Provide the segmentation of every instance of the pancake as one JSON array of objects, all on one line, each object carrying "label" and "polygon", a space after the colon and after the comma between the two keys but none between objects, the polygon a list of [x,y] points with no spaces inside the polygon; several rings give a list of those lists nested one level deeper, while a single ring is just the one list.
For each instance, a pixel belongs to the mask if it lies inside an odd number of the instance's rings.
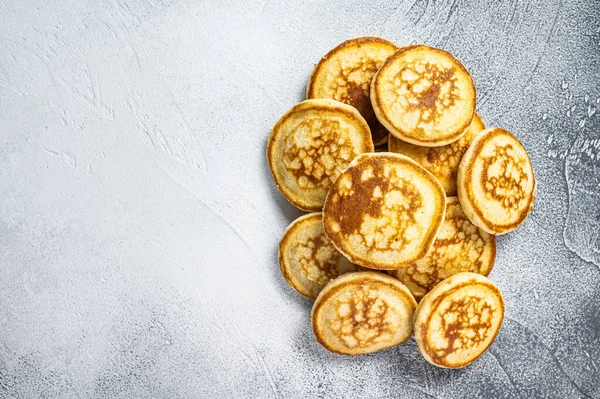
[{"label": "pancake", "polygon": [[445,217],[441,228],[432,247],[424,258],[420,259],[406,267],[391,271],[388,273],[398,279],[410,289],[417,302],[441,281],[452,275],[462,272],[473,272],[487,276],[493,267],[496,253],[496,240],[494,235],[489,234],[472,224],[464,213],[457,197],[447,197]]},{"label": "pancake", "polygon": [[330,186],[335,179],[357,154],[374,151],[369,127],[364,119],[354,107],[329,99],[305,100],[291,108],[274,126],[268,141],[267,150],[267,159],[278,190],[294,205],[304,211],[317,211],[321,209]]},{"label": "pancake", "polygon": [[311,299],[315,299],[323,287],[331,280],[347,272],[363,269],[351,263],[338,252],[323,231],[322,213],[310,213],[299,218],[292,222],[285,231],[279,246],[279,262],[281,273],[290,286],[303,295]]},{"label": "pancake", "polygon": [[387,142],[388,133],[378,120],[373,110],[369,96],[370,84],[374,74],[390,55],[396,52],[398,48],[394,43],[378,37],[361,37],[345,41],[327,53],[316,65],[310,77],[307,90],[307,98],[328,98],[343,102],[355,107],[366,120],[370,127],[373,141],[377,145]]},{"label": "pancake", "polygon": [[440,283],[421,300],[414,314],[414,329],[415,339],[419,350],[426,360],[439,367],[448,368],[458,368],[463,367],[471,363],[484,353],[496,338],[502,324],[504,316],[504,302],[500,290],[486,277],[473,273],[465,272],[453,275]]},{"label": "pancake", "polygon": [[412,335],[412,320],[416,303],[409,290],[397,280],[381,273],[364,271],[346,274],[332,281],[324,287],[314,303],[311,315],[313,331],[318,342],[327,349],[338,354],[356,355],[374,352],[397,345],[407,340]]},{"label": "pancake", "polygon": [[531,162],[525,149],[518,139],[509,132],[500,128],[491,128],[483,131],[471,144],[460,163],[457,178],[458,195],[463,209],[473,224],[492,234],[503,234],[512,231],[522,224],[531,211],[534,202],[536,182]]},{"label": "pancake", "polygon": [[473,117],[475,110],[476,93],[473,81],[468,71],[454,56],[443,50],[421,45],[403,47],[389,58],[374,76],[371,86],[371,100],[377,118],[394,136],[408,143],[430,147],[446,145],[458,140],[465,132]]},{"label": "pancake", "polygon": [[374,269],[395,269],[407,265],[424,256],[432,245],[443,221],[445,208],[445,194],[439,182],[427,171],[410,158],[402,155],[387,152],[381,153],[363,154],[357,157],[332,185],[324,206],[323,215],[324,231],[339,251],[355,264]]},{"label": "pancake", "polygon": [[388,144],[389,151],[402,154],[410,157],[433,174],[441,183],[445,191],[447,196],[457,196],[457,190],[456,184],[458,167],[463,155],[466,151],[473,140],[485,127],[483,122],[478,114],[474,114],[473,119],[466,132],[461,138],[450,144],[439,147],[426,147],[418,146],[404,142],[394,136],[390,136]]}]

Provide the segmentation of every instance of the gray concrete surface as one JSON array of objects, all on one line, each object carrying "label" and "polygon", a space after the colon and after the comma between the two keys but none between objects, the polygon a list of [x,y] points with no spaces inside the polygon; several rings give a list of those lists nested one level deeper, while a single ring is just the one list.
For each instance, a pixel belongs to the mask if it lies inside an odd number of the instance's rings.
[{"label": "gray concrete surface", "polygon": [[[600,3],[593,0],[478,2],[456,1],[314,1],[66,0],[60,1],[0,0],[0,397],[173,398],[277,397],[282,398],[467,398],[600,397],[600,91]],[[504,292],[507,309],[504,326],[492,348],[473,365],[457,371],[438,369],[422,360],[413,342],[372,355],[350,358],[330,354],[315,343],[309,325],[310,302],[299,297],[279,276],[275,248],[286,225],[299,214],[276,192],[263,155],[269,129],[282,113],[302,98],[312,65],[328,50],[347,38],[367,34],[383,36],[400,44],[421,43],[440,46],[456,54],[471,71],[478,88],[478,109],[488,126],[502,126],[514,132],[529,150],[538,179],[538,196],[532,215],[518,231],[498,239],[498,259],[491,276]]]}]

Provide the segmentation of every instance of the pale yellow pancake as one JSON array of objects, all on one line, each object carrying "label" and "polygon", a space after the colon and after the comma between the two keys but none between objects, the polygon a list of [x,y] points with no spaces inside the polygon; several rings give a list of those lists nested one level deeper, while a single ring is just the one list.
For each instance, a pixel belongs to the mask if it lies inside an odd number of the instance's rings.
[{"label": "pale yellow pancake", "polygon": [[407,156],[385,152],[364,154],[357,157],[332,185],[323,209],[324,231],[338,250],[354,263],[372,269],[395,269],[407,265],[424,256],[432,245],[443,221],[446,199],[443,189],[434,176]]},{"label": "pale yellow pancake", "polygon": [[394,136],[408,143],[425,146],[440,146],[449,144],[457,140],[464,134],[472,119],[475,111],[476,93],[475,86],[469,73],[462,63],[449,53],[443,50],[423,45],[416,45],[402,48],[389,58],[375,75],[371,84],[371,102],[377,118]]},{"label": "pale yellow pancake", "polygon": [[361,270],[362,268],[351,263],[338,252],[323,231],[322,213],[311,213],[302,216],[291,223],[285,231],[279,246],[279,261],[281,273],[290,286],[303,295],[311,299],[315,299],[324,286],[333,279],[347,272]]},{"label": "pale yellow pancake", "polygon": [[418,260],[406,267],[391,271],[388,273],[397,278],[409,288],[418,302],[421,298],[441,281],[454,274],[461,272],[473,272],[487,276],[493,267],[496,254],[496,241],[495,237],[472,224],[464,213],[457,197],[447,197],[445,219],[432,247],[424,258]]},{"label": "pale yellow pancake", "polygon": [[485,129],[484,123],[477,113],[475,113],[473,119],[466,132],[460,139],[448,145],[437,147],[423,147],[407,143],[391,135],[388,143],[389,151],[402,154],[408,156],[416,161],[434,175],[440,182],[444,188],[447,196],[453,196],[457,195],[457,188],[456,183],[459,163],[470,144],[479,133]]},{"label": "pale yellow pancake", "polygon": [[421,300],[414,314],[414,333],[418,348],[426,360],[439,367],[448,368],[459,368],[470,364],[486,351],[495,339],[501,327],[504,316],[504,302],[500,290],[486,277],[473,273],[465,272],[453,275],[440,283]]},{"label": "pale yellow pancake", "polygon": [[536,183],[531,162],[525,149],[516,137],[506,130],[499,128],[493,128],[485,130],[475,138],[461,160],[459,167],[457,178],[458,195],[463,209],[473,224],[492,234],[503,234],[514,230],[522,224],[531,211],[534,202]]},{"label": "pale yellow pancake", "polygon": [[381,273],[364,271],[344,274],[325,286],[315,301],[311,315],[313,331],[318,342],[327,349],[338,354],[355,355],[370,353],[397,345],[407,340],[412,335],[412,320],[416,303],[409,290],[397,280]]},{"label": "pale yellow pancake", "polygon": [[307,98],[328,98],[343,102],[357,108],[370,126],[373,142],[377,145],[387,142],[388,132],[378,121],[373,110],[369,96],[370,83],[375,73],[390,55],[396,52],[398,48],[393,42],[377,37],[360,37],[345,41],[327,53],[314,68],[309,81],[307,91]]},{"label": "pale yellow pancake", "polygon": [[356,109],[346,104],[331,99],[305,100],[291,108],[273,127],[267,146],[267,159],[277,187],[284,196],[295,206],[305,211],[317,211],[321,209],[330,186],[335,179],[358,154],[373,151],[373,145],[369,128],[365,120]]}]

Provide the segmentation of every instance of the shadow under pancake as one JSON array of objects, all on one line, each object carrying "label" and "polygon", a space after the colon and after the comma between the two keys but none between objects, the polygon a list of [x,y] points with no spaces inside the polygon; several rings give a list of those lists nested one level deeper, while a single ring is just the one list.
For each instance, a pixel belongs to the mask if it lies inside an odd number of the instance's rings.
[{"label": "shadow under pancake", "polygon": [[331,383],[341,379],[346,392],[352,392],[358,397],[362,397],[356,393],[373,390],[373,384],[377,385],[381,397],[405,397],[397,393],[404,391],[411,392],[411,397],[420,398],[435,398],[439,390],[436,386],[449,384],[463,370],[452,370],[440,369],[426,362],[420,355],[412,338],[404,343],[378,352],[351,357],[332,353],[318,344],[311,330],[310,319],[308,315],[299,325],[292,344],[293,349],[306,369],[305,375],[311,380],[308,384],[317,385],[330,396],[330,391],[339,385]]},{"label": "shadow under pancake", "polygon": [[[310,79],[310,71],[307,77],[307,78],[303,80],[304,85],[300,87],[299,92],[298,90],[297,102],[301,102],[307,99],[306,93],[307,95],[307,89]],[[313,66],[314,69],[314,66],[316,63]],[[312,68],[311,71],[312,73]]]},{"label": "shadow under pancake", "polygon": [[310,312],[314,301],[295,291],[286,281],[282,275],[279,267],[278,254],[278,247],[275,247],[272,251],[273,255],[270,257],[273,261],[269,267],[270,273],[275,283],[276,288],[286,300],[292,303],[297,307],[305,310],[310,317]]}]

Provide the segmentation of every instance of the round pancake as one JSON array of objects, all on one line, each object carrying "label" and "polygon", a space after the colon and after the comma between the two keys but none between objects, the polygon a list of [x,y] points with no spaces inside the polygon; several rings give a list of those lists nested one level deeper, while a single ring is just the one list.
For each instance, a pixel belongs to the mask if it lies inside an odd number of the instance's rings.
[{"label": "round pancake", "polygon": [[466,132],[460,139],[448,145],[437,147],[423,147],[407,143],[399,139],[394,136],[390,136],[388,144],[389,151],[402,154],[410,157],[433,174],[441,183],[448,197],[457,195],[457,188],[456,184],[458,167],[463,155],[466,151],[470,144],[479,133],[485,129],[484,123],[478,114],[474,114],[473,119]]},{"label": "round pancake", "polygon": [[339,253],[324,233],[321,213],[311,213],[302,216],[291,223],[285,231],[279,245],[279,262],[281,273],[290,286],[303,295],[311,299],[315,299],[324,286],[333,279],[347,272],[361,270],[359,266],[354,265]]},{"label": "round pancake", "polygon": [[268,141],[267,150],[267,159],[278,190],[294,205],[305,211],[317,211],[321,209],[331,183],[357,154],[374,151],[369,127],[364,119],[354,107],[329,99],[304,100],[290,109],[274,126]]},{"label": "round pancake", "polygon": [[462,272],[472,272],[487,276],[493,267],[496,254],[496,240],[494,235],[489,234],[472,224],[464,213],[457,197],[447,197],[444,221],[433,245],[425,257],[416,261],[407,267],[389,271],[389,274],[398,279],[410,289],[417,302],[441,281],[452,275]]},{"label": "round pancake", "polygon": [[526,218],[533,207],[536,183],[531,162],[525,149],[518,139],[509,132],[500,128],[493,128],[485,130],[473,140],[460,163],[457,178],[458,195],[463,209],[473,224],[492,234],[504,234],[516,229]]},{"label": "round pancake", "polygon": [[393,42],[377,37],[361,37],[345,41],[327,53],[316,65],[310,77],[307,90],[307,98],[328,98],[343,102],[355,107],[365,119],[370,126],[373,142],[377,145],[387,142],[388,133],[378,120],[373,110],[369,96],[370,83],[375,73],[390,55],[396,52],[398,48]]},{"label": "round pancake", "polygon": [[421,300],[414,314],[414,334],[419,350],[426,360],[439,367],[448,368],[458,368],[463,367],[471,363],[484,353],[496,338],[502,324],[504,316],[504,302],[500,290],[487,278],[476,273],[463,272],[454,275],[441,282]]},{"label": "round pancake", "polygon": [[375,75],[371,84],[371,100],[377,118],[394,136],[408,143],[431,147],[449,144],[459,139],[470,124],[475,110],[476,93],[473,81],[468,71],[455,57],[443,50],[422,45],[404,47],[388,58]]},{"label": "round pancake", "polygon": [[354,263],[371,269],[395,269],[407,265],[424,256],[432,245],[443,221],[446,198],[442,187],[435,177],[411,159],[403,155],[386,152],[380,153],[363,154],[357,157],[332,185],[324,206],[323,215],[324,231],[338,250]]},{"label": "round pancake", "polygon": [[397,345],[407,340],[412,335],[412,320],[416,303],[409,290],[397,280],[381,273],[364,271],[348,273],[332,281],[324,287],[313,305],[311,316],[313,331],[318,342],[327,349],[338,354],[354,355],[370,353]]}]

